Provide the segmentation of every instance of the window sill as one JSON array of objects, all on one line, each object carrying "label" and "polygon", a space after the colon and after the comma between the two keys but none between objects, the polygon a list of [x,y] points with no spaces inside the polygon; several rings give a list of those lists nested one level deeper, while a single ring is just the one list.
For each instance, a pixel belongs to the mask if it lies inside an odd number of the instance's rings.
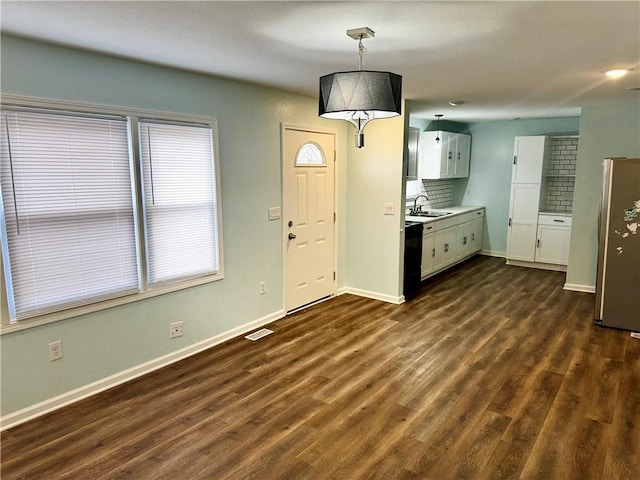
[{"label": "window sill", "polygon": [[144,292],[116,298],[100,302],[34,317],[9,323],[4,323],[0,325],[0,335],[4,335],[52,323],[63,320],[80,316],[139,301],[201,285],[218,281],[224,279],[224,274],[221,272],[217,274],[192,279],[172,285],[167,285],[153,288]]}]

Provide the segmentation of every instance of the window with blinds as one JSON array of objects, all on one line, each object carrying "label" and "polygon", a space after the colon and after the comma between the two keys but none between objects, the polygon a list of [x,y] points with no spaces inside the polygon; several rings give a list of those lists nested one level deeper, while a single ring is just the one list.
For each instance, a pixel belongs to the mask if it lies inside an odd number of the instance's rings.
[{"label": "window with blinds", "polygon": [[92,116],[22,110],[3,110],[1,132],[1,185],[4,220],[3,237],[4,263],[11,319],[19,319],[140,291],[135,230],[135,216],[128,134],[128,120],[123,117]]},{"label": "window with blinds", "polygon": [[143,191],[147,270],[147,281],[150,286],[188,278],[216,273],[219,267],[218,260],[216,213],[215,173],[212,143],[212,131],[210,126],[178,124],[149,120],[140,120],[138,124]]},{"label": "window with blinds", "polygon": [[214,123],[191,123],[178,115],[168,119],[151,119],[128,113],[104,114],[36,108],[4,104],[0,116],[0,191],[3,268],[11,322],[88,305],[97,309],[126,301],[130,301],[222,278],[219,230],[219,200]]}]

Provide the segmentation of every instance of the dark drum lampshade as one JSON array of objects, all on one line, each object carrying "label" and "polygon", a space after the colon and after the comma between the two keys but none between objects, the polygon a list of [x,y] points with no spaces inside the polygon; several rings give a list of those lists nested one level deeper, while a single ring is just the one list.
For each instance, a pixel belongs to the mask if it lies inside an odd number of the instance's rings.
[{"label": "dark drum lampshade", "polygon": [[402,76],[388,72],[357,70],[359,71],[339,72],[320,77],[319,114],[323,118],[347,120],[354,125],[357,131],[356,138],[356,145],[359,149],[364,146],[364,138],[363,129],[368,122],[375,119],[393,117],[401,114]]}]

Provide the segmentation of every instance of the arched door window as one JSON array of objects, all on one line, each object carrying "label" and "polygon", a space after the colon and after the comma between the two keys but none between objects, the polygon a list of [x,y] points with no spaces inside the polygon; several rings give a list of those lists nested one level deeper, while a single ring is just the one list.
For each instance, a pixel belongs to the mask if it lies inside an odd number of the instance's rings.
[{"label": "arched door window", "polygon": [[295,166],[326,166],[326,161],[325,156],[321,148],[315,142],[307,142],[298,151],[295,161]]}]

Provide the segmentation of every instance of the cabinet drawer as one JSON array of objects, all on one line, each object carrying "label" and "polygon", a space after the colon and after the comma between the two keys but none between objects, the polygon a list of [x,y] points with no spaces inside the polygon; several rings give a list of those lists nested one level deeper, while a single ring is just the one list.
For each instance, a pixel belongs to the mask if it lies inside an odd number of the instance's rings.
[{"label": "cabinet drawer", "polygon": [[484,209],[479,209],[473,211],[461,214],[457,216],[458,220],[457,224],[461,224],[469,222],[477,218],[483,218],[484,216]]},{"label": "cabinet drawer", "polygon": [[572,224],[572,217],[568,215],[557,215],[541,214],[538,218],[538,225],[546,225],[565,226],[570,227]]},{"label": "cabinet drawer", "polygon": [[459,216],[453,216],[451,217],[439,220],[435,222],[433,222],[435,226],[435,231],[437,231],[454,226],[456,226],[458,223]]},{"label": "cabinet drawer", "polygon": [[436,230],[436,223],[438,222],[429,222],[423,224],[423,236],[434,233]]}]

